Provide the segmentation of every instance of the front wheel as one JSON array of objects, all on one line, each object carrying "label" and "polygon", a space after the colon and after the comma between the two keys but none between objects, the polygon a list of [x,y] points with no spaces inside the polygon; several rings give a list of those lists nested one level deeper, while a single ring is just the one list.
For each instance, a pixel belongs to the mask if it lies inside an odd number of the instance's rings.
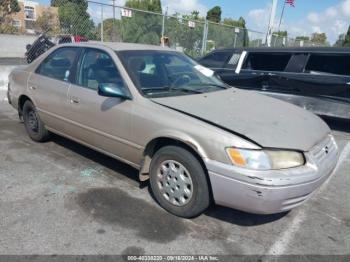
[{"label": "front wheel", "polygon": [[175,215],[182,217],[189,218],[197,216],[204,212],[210,204],[210,196],[208,182],[206,174],[201,164],[193,154],[184,148],[175,146],[166,146],[157,151],[151,162],[150,171],[150,184],[154,197],[161,206],[169,212]]},{"label": "front wheel", "polygon": [[26,130],[28,134],[31,139],[37,142],[43,142],[48,140],[49,136],[50,135],[48,130],[46,129],[44,124],[41,120],[34,105],[31,101],[27,100],[24,104],[23,109],[23,119]]}]

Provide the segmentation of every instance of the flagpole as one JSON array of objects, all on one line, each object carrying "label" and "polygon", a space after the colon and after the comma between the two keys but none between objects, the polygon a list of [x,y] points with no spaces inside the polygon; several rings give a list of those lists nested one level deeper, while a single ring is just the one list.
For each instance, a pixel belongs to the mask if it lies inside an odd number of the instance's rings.
[{"label": "flagpole", "polygon": [[285,0],[284,2],[283,9],[282,10],[280,19],[278,27],[278,33],[280,30],[280,28],[282,20],[284,13],[286,2]]},{"label": "flagpole", "polygon": [[276,43],[278,39],[277,39],[279,36],[280,28],[282,20],[284,13],[286,2],[285,0],[284,2],[280,18],[277,32],[277,35],[275,35],[274,46],[276,46]]}]

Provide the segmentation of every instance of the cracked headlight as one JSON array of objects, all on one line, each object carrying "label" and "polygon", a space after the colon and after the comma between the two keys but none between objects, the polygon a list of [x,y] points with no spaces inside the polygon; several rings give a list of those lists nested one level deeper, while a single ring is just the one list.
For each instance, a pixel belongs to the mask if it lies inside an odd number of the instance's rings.
[{"label": "cracked headlight", "polygon": [[233,148],[227,148],[227,152],[229,157],[234,165],[250,169],[259,170],[284,169],[300,166],[305,164],[305,160],[303,154],[299,152],[295,151],[279,150],[256,150]]}]

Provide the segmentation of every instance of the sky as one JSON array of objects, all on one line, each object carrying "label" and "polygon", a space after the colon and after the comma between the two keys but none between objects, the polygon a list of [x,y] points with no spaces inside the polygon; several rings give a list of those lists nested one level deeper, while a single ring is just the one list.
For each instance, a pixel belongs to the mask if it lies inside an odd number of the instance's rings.
[{"label": "sky", "polygon": [[[286,6],[284,17],[282,21],[281,30],[288,30],[289,36],[293,37],[301,35],[310,35],[315,32],[326,32],[329,42],[334,43],[338,38],[339,34],[346,32],[350,22],[350,0],[295,0],[295,7]],[[170,13],[177,12],[187,14],[194,10],[198,10],[203,16],[211,8],[217,5],[221,7],[222,13],[222,18],[230,18],[237,19],[241,16],[244,17],[247,23],[247,28],[258,31],[266,32],[270,13],[272,0],[223,0],[219,1],[207,0],[161,0],[163,8],[168,7]],[[279,4],[275,20],[275,28],[277,29],[284,0],[278,0]],[[115,0],[117,5],[123,5],[126,0]],[[110,3],[112,0],[93,0],[97,2]],[[36,0],[42,3],[49,4],[49,0]],[[89,7],[91,12],[97,11],[93,7]]]}]

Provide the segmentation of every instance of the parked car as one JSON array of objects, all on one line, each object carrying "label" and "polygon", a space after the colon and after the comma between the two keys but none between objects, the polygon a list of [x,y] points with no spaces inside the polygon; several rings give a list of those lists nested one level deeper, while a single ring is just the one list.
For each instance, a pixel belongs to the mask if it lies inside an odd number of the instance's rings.
[{"label": "parked car", "polygon": [[53,38],[51,38],[44,34],[42,34],[32,43],[34,44],[29,44],[26,46],[26,50],[25,57],[28,64],[30,63],[42,54],[52,47],[58,44],[70,43],[87,42],[88,40],[86,37],[77,35],[76,36],[70,35],[58,35]]},{"label": "parked car", "polygon": [[[220,76],[223,81],[232,86],[250,90],[255,90],[267,95],[287,101],[312,111],[317,114],[322,115],[341,118],[350,119],[350,48],[285,48],[281,49],[273,48],[249,48],[245,49],[230,49],[216,50],[199,60],[201,64],[212,69]],[[239,68],[236,67],[241,59],[241,64]]]},{"label": "parked car", "polygon": [[191,217],[201,214],[213,201],[218,204],[250,212],[267,214],[287,211],[303,203],[329,176],[336,165],[338,157],[338,149],[329,127],[317,116],[296,106],[271,98],[239,89],[231,88],[215,77],[214,72],[200,65],[184,54],[168,48],[144,45],[119,43],[91,44],[86,43],[58,45],[53,48],[29,65],[14,70],[9,76],[8,101],[18,112],[30,137],[35,141],[42,142],[47,140],[51,132],[64,136],[126,163],[140,170],[140,180],[150,179],[150,186],[155,198],[163,208],[178,216]]},{"label": "parked car", "polygon": [[48,50],[55,45],[50,39],[50,38],[45,35],[46,34],[42,34],[31,44],[27,44],[26,49],[25,57],[28,64],[29,64],[42,54],[44,53]]}]

